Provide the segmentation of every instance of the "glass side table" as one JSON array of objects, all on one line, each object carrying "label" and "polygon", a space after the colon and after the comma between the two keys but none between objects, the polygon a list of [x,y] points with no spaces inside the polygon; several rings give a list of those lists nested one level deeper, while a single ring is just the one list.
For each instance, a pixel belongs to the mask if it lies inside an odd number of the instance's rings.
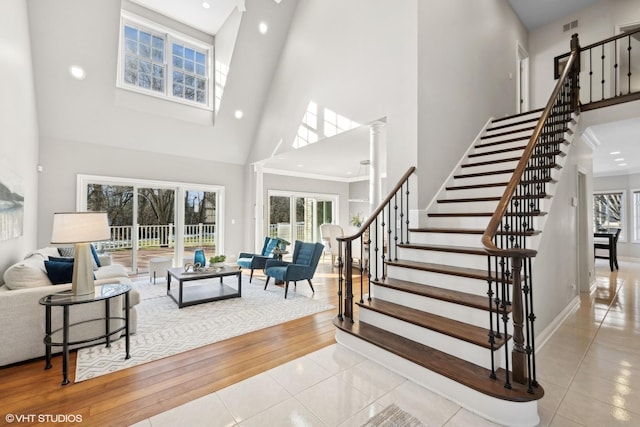
[{"label": "glass side table", "polygon": [[[63,350],[63,378],[62,385],[69,384],[68,375],[69,347],[75,345],[85,344],[105,338],[106,347],[110,347],[110,336],[124,330],[126,342],[126,352],[125,359],[130,359],[129,313],[130,307],[129,294],[132,288],[127,284],[106,284],[95,287],[95,294],[76,296],[70,290],[48,295],[40,299],[39,303],[45,307],[45,322],[46,334],[43,340],[46,348],[46,362],[45,369],[51,369],[51,347],[56,346],[61,346]],[[69,307],[98,301],[105,301],[105,317],[92,319],[72,324],[69,323]],[[95,321],[105,321],[105,334],[81,340],[69,342],[69,331],[71,327]],[[125,304],[124,317],[118,316],[110,317],[110,299],[124,294]],[[63,307],[63,327],[52,332],[51,312],[52,307]],[[124,320],[124,326],[111,330],[110,320]],[[53,335],[62,331],[62,341],[57,342],[53,341]]]}]

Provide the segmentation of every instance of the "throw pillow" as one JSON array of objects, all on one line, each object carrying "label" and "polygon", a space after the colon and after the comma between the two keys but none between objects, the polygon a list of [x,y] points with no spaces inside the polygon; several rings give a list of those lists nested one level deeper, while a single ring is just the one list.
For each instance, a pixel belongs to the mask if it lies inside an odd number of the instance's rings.
[{"label": "throw pillow", "polygon": [[51,261],[45,260],[44,262],[46,271],[49,278],[53,285],[72,283],[74,262],[67,262]]},{"label": "throw pillow", "polygon": [[74,263],[74,258],[72,257],[57,257],[49,256],[49,261],[60,262]]},{"label": "throw pillow", "polygon": [[74,257],[75,248],[73,246],[71,247],[62,247],[58,248],[58,253],[59,251],[60,256],[65,257]]},{"label": "throw pillow", "polygon": [[90,247],[93,259],[93,267],[94,271],[98,269],[101,265],[99,257],[97,252],[92,243],[90,246]]}]

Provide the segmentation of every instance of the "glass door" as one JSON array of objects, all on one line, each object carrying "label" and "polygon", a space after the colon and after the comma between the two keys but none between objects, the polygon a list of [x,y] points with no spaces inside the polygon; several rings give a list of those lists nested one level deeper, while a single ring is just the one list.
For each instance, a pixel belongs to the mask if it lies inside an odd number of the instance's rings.
[{"label": "glass door", "polygon": [[203,249],[207,261],[211,256],[223,254],[217,244],[218,238],[218,193],[215,191],[207,191],[199,189],[187,189],[184,193],[184,226],[182,236],[182,240],[184,251],[184,263],[189,262],[193,263],[195,249]]},{"label": "glass door", "polygon": [[136,228],[137,244],[134,248],[134,271],[140,273],[149,272],[149,259],[156,257],[174,258],[175,237],[175,196],[176,190],[172,188],[161,188],[139,187],[134,197],[134,205],[137,205]]},{"label": "glass door", "polygon": [[320,225],[326,223],[332,223],[335,217],[335,211],[337,204],[337,195],[316,195],[281,192],[269,192],[269,225],[268,236],[273,237],[278,237],[292,243],[296,240],[308,242],[321,242]]}]

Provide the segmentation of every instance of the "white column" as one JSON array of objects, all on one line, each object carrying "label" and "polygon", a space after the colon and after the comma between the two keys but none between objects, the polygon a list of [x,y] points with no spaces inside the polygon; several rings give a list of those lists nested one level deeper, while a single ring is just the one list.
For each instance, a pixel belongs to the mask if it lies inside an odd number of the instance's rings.
[{"label": "white column", "polygon": [[380,157],[380,150],[382,134],[385,123],[377,120],[370,125],[370,150],[369,185],[369,213],[373,212],[378,206],[381,200],[380,193],[380,178],[381,174]]},{"label": "white column", "polygon": [[255,229],[254,244],[256,252],[261,250],[264,239],[264,190],[263,177],[264,173],[263,170],[264,166],[262,162],[254,164],[255,182],[255,203],[254,207]]}]

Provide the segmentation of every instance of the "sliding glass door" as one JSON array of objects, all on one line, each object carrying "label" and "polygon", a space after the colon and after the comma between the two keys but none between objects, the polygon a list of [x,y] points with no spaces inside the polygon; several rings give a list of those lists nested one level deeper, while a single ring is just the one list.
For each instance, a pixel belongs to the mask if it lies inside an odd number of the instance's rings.
[{"label": "sliding glass door", "polygon": [[111,240],[97,244],[97,250],[110,252],[115,262],[122,264],[133,274],[148,272],[149,259],[156,257],[172,258],[176,267],[192,261],[195,248],[203,248],[207,257],[223,252],[223,231],[218,229],[224,197],[224,187],[153,181],[136,180],[82,175],[78,177],[78,195],[77,207],[78,211],[107,211],[111,232]]}]

